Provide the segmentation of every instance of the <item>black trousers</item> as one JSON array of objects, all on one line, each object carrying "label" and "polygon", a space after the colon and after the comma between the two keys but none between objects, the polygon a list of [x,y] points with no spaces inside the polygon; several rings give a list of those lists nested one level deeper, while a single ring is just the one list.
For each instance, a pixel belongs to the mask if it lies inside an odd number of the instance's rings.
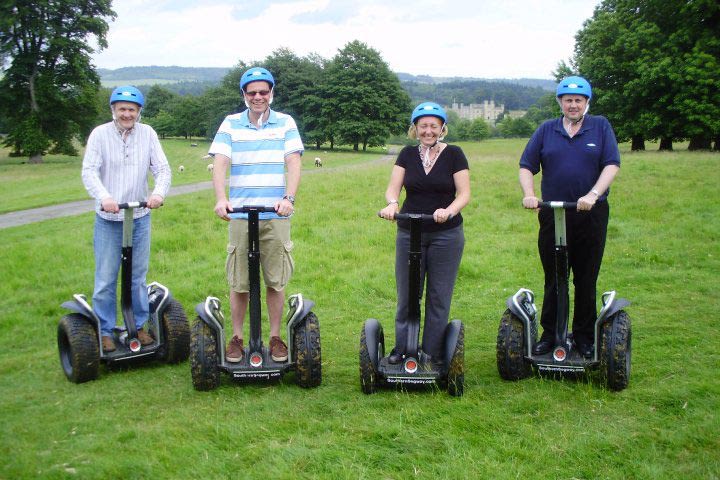
[{"label": "black trousers", "polygon": [[[448,321],[454,287],[465,243],[463,225],[448,230],[428,233],[423,233],[421,244],[422,257],[421,264],[421,285],[424,286],[425,298],[424,321],[421,348],[424,352],[435,358],[441,358],[444,353],[444,334]],[[409,231],[398,228],[396,240],[396,262],[395,267],[397,295],[398,299],[395,324],[396,348],[399,353],[404,353],[410,324],[408,320],[409,301],[408,294],[408,282],[410,235]]]},{"label": "black trousers", "polygon": [[[566,227],[568,250],[568,264],[575,289],[572,326],[573,335],[576,341],[591,343],[594,339],[594,323],[597,316],[596,299],[596,285],[604,252],[609,214],[609,205],[606,201],[596,203],[590,212],[566,211]],[[543,336],[554,337],[556,327],[557,293],[555,281],[555,249],[554,216],[552,209],[541,209],[538,216],[540,227],[538,239],[538,248],[545,274],[544,295],[541,316],[541,324],[543,328]]]}]

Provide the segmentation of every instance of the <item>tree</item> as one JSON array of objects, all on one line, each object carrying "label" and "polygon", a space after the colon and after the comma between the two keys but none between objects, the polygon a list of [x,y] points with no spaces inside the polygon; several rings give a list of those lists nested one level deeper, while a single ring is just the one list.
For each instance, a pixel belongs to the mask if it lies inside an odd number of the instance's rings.
[{"label": "tree", "polygon": [[409,97],[402,88],[397,77],[383,60],[377,51],[358,41],[354,41],[347,44],[329,63],[326,69],[326,81],[323,85],[322,98],[322,116],[327,120],[328,132],[333,138],[343,143],[352,145],[356,151],[361,143],[364,151],[367,146],[382,145],[388,136],[401,133],[408,128],[408,116],[411,110]]},{"label": "tree", "polygon": [[176,100],[181,96],[158,84],[152,86],[145,96],[145,104],[142,111],[142,115],[145,117],[154,117],[159,114],[162,110],[167,110],[170,103]]},{"label": "tree", "polygon": [[322,105],[323,97],[319,92],[323,89],[322,85],[325,79],[324,69],[327,61],[318,55],[313,54],[300,58],[286,48],[282,48],[275,51],[264,60],[263,64],[273,75],[276,81],[276,86],[274,90],[274,106],[292,116],[304,141],[316,144],[317,148],[328,139],[322,114]]},{"label": "tree", "polygon": [[482,118],[475,118],[471,123],[467,132],[469,136],[467,139],[469,140],[478,141],[488,138],[490,135],[490,127],[486,121]]},{"label": "tree", "polygon": [[239,62],[236,66],[227,73],[223,79],[220,86],[209,89],[200,97],[201,112],[199,129],[206,138],[213,138],[223,120],[227,115],[240,112],[245,109],[243,97],[240,93],[239,82],[240,76],[250,67],[243,62]]},{"label": "tree", "polygon": [[9,128],[5,144],[13,149],[13,154],[29,156],[31,163],[41,163],[43,154],[50,152],[77,154],[73,140],[89,133],[97,114],[95,96],[99,86],[99,78],[91,62],[90,55],[94,50],[86,41],[94,36],[100,49],[106,47],[107,20],[116,18],[110,0],[4,1],[0,3],[0,58],[12,59],[0,82],[0,108]]},{"label": "tree", "polygon": [[709,147],[711,138],[720,134],[720,92],[716,86],[720,73],[720,40],[716,34],[720,29],[720,4],[713,0],[604,0],[576,37],[575,62],[579,70],[593,85],[595,108],[611,120],[619,140],[632,138],[632,149],[643,148],[643,140],[660,138],[660,149],[672,149],[672,141],[690,138],[692,147],[698,146]]}]

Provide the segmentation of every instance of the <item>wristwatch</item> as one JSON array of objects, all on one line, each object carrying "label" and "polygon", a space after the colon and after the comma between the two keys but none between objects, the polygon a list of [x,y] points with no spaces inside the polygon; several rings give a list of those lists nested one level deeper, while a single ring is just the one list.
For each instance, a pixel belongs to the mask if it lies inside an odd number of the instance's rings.
[{"label": "wristwatch", "polygon": [[295,201],[295,197],[292,195],[285,195],[281,198],[287,200],[292,204],[294,205]]}]

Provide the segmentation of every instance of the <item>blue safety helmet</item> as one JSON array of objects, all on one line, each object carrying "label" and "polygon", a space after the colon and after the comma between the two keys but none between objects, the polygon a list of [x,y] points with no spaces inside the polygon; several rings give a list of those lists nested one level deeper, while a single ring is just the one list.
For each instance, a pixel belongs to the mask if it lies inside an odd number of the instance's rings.
[{"label": "blue safety helmet", "polygon": [[566,94],[571,94],[584,95],[589,101],[592,97],[592,91],[590,83],[582,77],[578,76],[569,76],[560,82],[557,87],[556,96],[559,97]]},{"label": "blue safety helmet", "polygon": [[248,70],[241,76],[240,83],[240,87],[241,91],[244,91],[247,84],[256,81],[265,81],[269,83],[272,89],[275,83],[274,79],[272,75],[267,69],[260,67],[253,67]]},{"label": "blue safety helmet", "polygon": [[110,96],[109,102],[111,106],[116,102],[121,101],[136,103],[138,105],[142,108],[144,105],[144,96],[140,90],[133,86],[121,86],[114,89]]},{"label": "blue safety helmet", "polygon": [[447,115],[445,111],[439,104],[432,102],[425,102],[418,105],[413,111],[411,117],[411,123],[415,124],[418,118],[425,116],[433,116],[439,118],[443,121],[443,124],[447,123]]}]

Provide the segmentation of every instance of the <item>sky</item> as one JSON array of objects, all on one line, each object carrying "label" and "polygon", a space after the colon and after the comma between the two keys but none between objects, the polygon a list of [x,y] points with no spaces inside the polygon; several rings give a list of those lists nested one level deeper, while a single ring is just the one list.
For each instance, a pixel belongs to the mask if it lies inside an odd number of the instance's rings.
[{"label": "sky", "polygon": [[562,59],[566,61],[573,55],[574,37],[601,0],[363,0],[272,0],[261,2],[218,0],[115,0],[112,6],[118,17],[110,25],[107,48],[93,55],[95,67],[112,69],[129,66],[145,66],[232,67],[240,61],[250,64],[259,63],[276,49],[286,47],[300,57],[315,53],[329,60],[350,41],[359,40],[379,52],[392,71],[438,77],[511,78],[552,78],[551,73]]}]

